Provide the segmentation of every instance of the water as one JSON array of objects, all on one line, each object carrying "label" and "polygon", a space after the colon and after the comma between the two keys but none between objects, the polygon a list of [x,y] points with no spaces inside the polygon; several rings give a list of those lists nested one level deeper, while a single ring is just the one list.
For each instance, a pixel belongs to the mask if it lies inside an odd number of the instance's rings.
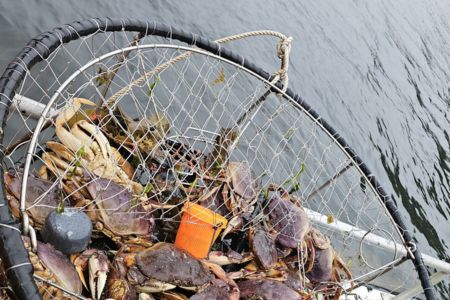
[{"label": "water", "polygon": [[[446,226],[450,213],[449,201],[450,187],[449,126],[450,89],[448,84],[450,77],[450,1],[304,1],[196,1],[192,3],[185,1],[126,1],[14,1],[0,0],[0,66],[1,70],[33,36],[58,25],[95,16],[126,17],[154,20],[170,24],[213,39],[250,30],[271,29],[279,31],[294,38],[289,74],[291,88],[301,95],[340,132],[363,159],[396,201],[408,225],[412,228],[422,251],[450,262],[447,239],[450,235],[450,226]],[[249,42],[237,42],[228,47],[255,62],[264,69],[271,71],[278,67],[273,40],[256,38]],[[442,290],[443,297],[449,294]]]}]

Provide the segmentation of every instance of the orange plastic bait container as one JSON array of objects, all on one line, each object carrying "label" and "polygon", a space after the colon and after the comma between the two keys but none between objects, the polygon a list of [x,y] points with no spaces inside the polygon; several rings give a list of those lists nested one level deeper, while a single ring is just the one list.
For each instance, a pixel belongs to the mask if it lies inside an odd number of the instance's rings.
[{"label": "orange plastic bait container", "polygon": [[175,246],[189,253],[193,256],[199,259],[206,258],[212,245],[222,230],[226,228],[227,224],[227,220],[222,216],[205,207],[194,203],[186,202],[183,207],[183,215],[176,237]]}]

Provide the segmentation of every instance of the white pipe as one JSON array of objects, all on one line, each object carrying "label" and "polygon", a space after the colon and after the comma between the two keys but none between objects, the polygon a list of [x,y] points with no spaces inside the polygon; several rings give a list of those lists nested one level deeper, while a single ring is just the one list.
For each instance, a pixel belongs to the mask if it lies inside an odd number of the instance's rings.
[{"label": "white pipe", "polygon": [[[46,106],[45,104],[39,102],[18,94],[16,94],[13,99],[11,106],[12,110],[18,111],[24,114],[33,118],[38,119],[42,116],[42,112],[43,112]],[[57,114],[57,110],[50,108],[49,116],[52,117]]]},{"label": "white pipe", "polygon": [[[328,217],[312,210],[304,208],[309,218],[314,221],[330,229],[339,231],[353,237],[368,243],[379,247],[390,252],[395,253],[395,251],[399,254],[406,255],[406,249],[404,245],[392,241],[370,232],[361,229],[346,223],[336,220],[328,224]],[[447,273],[447,275],[450,275],[450,263],[446,262],[425,254],[422,254],[423,262],[429,267],[434,268],[441,272]]]}]

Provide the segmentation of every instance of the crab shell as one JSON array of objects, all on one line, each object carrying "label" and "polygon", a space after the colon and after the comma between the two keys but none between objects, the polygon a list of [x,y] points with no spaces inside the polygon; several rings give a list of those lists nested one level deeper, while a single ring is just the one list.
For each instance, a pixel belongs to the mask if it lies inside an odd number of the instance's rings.
[{"label": "crab shell", "polygon": [[[37,254],[30,251],[30,261],[33,263],[34,273],[48,280],[53,281],[72,292],[80,295],[82,291],[82,283],[76,271],[74,266],[66,256],[49,244],[38,242],[37,245]],[[24,243],[27,248],[30,246],[28,238],[24,237]],[[45,283],[42,283],[43,291],[47,290]]]},{"label": "crab shell", "polygon": [[124,262],[122,257],[116,256],[111,266],[107,281],[107,294],[109,298],[120,300],[137,300],[137,293],[134,287],[130,284],[126,278],[126,274],[127,270]]},{"label": "crab shell", "polygon": [[310,231],[311,225],[310,221],[305,211],[300,207],[293,203],[288,199],[282,198],[277,194],[270,199],[269,207],[269,216],[273,227],[278,233],[277,240],[282,246],[290,248],[297,248],[299,244],[303,242],[307,233]]},{"label": "crab shell", "polygon": [[[27,212],[33,222],[39,227],[43,225],[48,214],[61,203],[61,194],[59,189],[53,183],[36,177],[30,174],[27,181],[26,202]],[[14,215],[17,217],[19,216],[19,205],[18,200],[20,196],[22,184],[22,176],[17,176],[6,173],[4,175],[5,185],[8,191],[14,198],[9,203]]]},{"label": "crab shell", "polygon": [[[193,300],[199,300],[218,299],[222,299],[226,300],[230,299],[231,290],[229,285],[225,282],[219,279],[214,279],[211,284],[188,299]],[[237,296],[236,300],[240,298],[238,297]]]},{"label": "crab shell", "polygon": [[264,269],[268,269],[274,265],[277,261],[278,257],[274,238],[268,233],[262,229],[258,228],[250,228],[249,237],[249,241],[250,247],[259,266],[260,266]]},{"label": "crab shell", "polygon": [[255,178],[254,174],[250,166],[247,162],[229,162],[227,167],[228,175],[231,180],[233,187],[233,191],[244,199],[249,200],[255,199],[257,195],[259,185]]},{"label": "crab shell", "polygon": [[[311,286],[316,287],[324,282],[327,283],[334,282],[338,283],[341,282],[343,272],[349,281],[353,278],[351,272],[344,262],[333,249],[330,239],[321,233],[318,229],[312,228],[308,236],[309,236],[312,258],[312,265],[309,271],[305,272],[307,277],[313,285]],[[338,299],[342,291],[342,289],[338,286],[337,290],[335,285],[329,292],[334,293],[334,298]]]},{"label": "crab shell", "polygon": [[[150,248],[138,253],[135,258],[137,269],[132,271],[139,271],[145,278],[144,282],[140,282],[140,285],[137,287],[138,291],[147,292],[153,292],[176,287],[174,286],[187,287],[200,287],[212,281],[214,278],[210,271],[198,260],[194,258],[185,252],[177,249],[172,244],[164,243],[159,243]],[[163,285],[157,284],[151,284],[162,281]],[[130,275],[130,270],[127,274]]]},{"label": "crab shell", "polygon": [[97,211],[97,218],[103,223],[106,234],[115,237],[138,236],[144,238],[148,238],[154,229],[154,220],[151,213],[145,211],[138,199],[137,203],[133,203],[133,194],[124,187],[107,179],[97,178],[92,181],[88,184],[87,189],[94,200]]},{"label": "crab shell", "polygon": [[280,299],[287,300],[300,300],[304,298],[300,294],[295,291],[284,284],[280,282],[271,280],[263,279],[256,279],[252,280],[246,280],[238,282],[238,284],[241,294],[241,299],[257,299],[276,300]]},{"label": "crab shell", "polygon": [[310,281],[315,282],[321,282],[330,281],[331,279],[333,268],[333,263],[334,255],[332,247],[325,249],[316,249],[315,251],[314,262],[311,271],[306,274]]}]

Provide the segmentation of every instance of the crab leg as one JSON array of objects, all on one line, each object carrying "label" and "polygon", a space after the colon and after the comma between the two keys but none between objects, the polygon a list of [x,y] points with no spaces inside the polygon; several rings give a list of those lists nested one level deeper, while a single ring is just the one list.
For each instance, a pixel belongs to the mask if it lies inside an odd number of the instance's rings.
[{"label": "crab leg", "polygon": [[50,153],[43,153],[42,157],[46,165],[55,175],[59,176],[63,176],[67,171],[72,173],[73,171],[74,175],[82,176],[83,174],[82,170],[74,166],[69,164],[65,161],[54,155]]},{"label": "crab leg", "polygon": [[[58,116],[55,121],[55,132],[61,142],[65,145],[71,150],[75,152],[83,147],[83,143],[79,139],[75,137],[73,133],[65,128],[65,124],[73,117],[80,108],[82,104],[93,106],[96,104],[89,100],[81,98],[75,98],[72,105],[63,110]],[[85,154],[87,159],[92,160],[94,157],[94,153],[89,149],[85,149]]]},{"label": "crab leg", "polygon": [[334,252],[333,269],[338,270],[342,270],[346,274],[348,279],[351,280],[352,278],[352,274],[350,270],[348,268],[343,260]]},{"label": "crab leg", "polygon": [[112,153],[113,156],[118,163],[118,164],[124,171],[130,179],[133,178],[135,170],[134,169],[130,163],[125,159],[122,156],[119,151],[115,148],[111,147]]},{"label": "crab leg", "polygon": [[229,299],[232,300],[239,300],[240,296],[239,288],[234,280],[228,276],[226,272],[218,265],[214,263],[203,261],[203,264],[213,272],[215,276],[223,281],[227,284],[229,285],[231,292],[230,290]]},{"label": "crab leg", "polygon": [[312,269],[314,265],[315,252],[315,248],[312,241],[309,239],[305,240],[307,252],[306,253],[307,256],[305,269],[305,273],[309,273]]},{"label": "crab leg", "polygon": [[227,226],[222,233],[222,235],[221,239],[224,240],[225,236],[226,236],[230,233],[234,232],[242,227],[243,223],[243,220],[241,216],[237,215],[233,217],[232,217]]},{"label": "crab leg", "polygon": [[47,143],[47,147],[67,161],[71,161],[74,159],[74,155],[72,151],[68,148],[62,144],[57,142],[52,141],[48,141]]},{"label": "crab leg", "polygon": [[[112,151],[109,142],[102,132],[95,125],[91,124],[84,119],[73,126],[72,131],[73,135],[77,138],[84,144],[88,146],[95,144],[92,148],[98,152],[94,154],[101,154],[104,159],[108,159]],[[89,133],[91,136],[87,135],[85,132]],[[97,141],[97,144],[93,143]]]},{"label": "crab leg", "polygon": [[216,264],[221,266],[225,265],[236,264],[242,264],[250,261],[254,258],[252,254],[248,252],[244,252],[241,258],[235,258],[227,256],[226,254],[220,251],[210,251],[209,256],[208,254],[208,259],[204,261],[204,262]]}]

